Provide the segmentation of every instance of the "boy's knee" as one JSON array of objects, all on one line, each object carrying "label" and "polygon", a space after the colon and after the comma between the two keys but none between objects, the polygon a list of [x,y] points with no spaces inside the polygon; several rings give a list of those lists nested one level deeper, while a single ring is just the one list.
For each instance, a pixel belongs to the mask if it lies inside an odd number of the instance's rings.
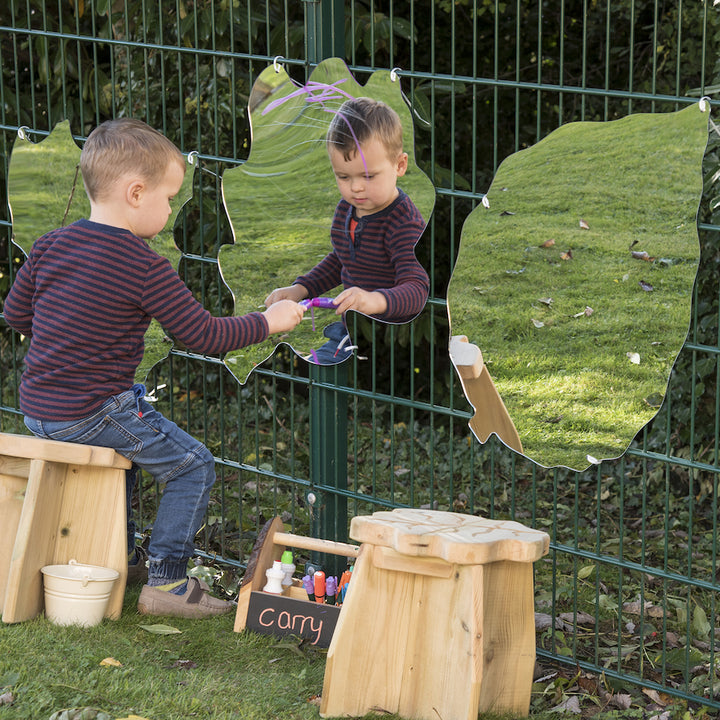
[{"label": "boy's knee", "polygon": [[200,445],[194,452],[194,460],[193,464],[197,468],[198,472],[202,474],[208,487],[214,483],[215,479],[215,460],[213,455],[204,445]]}]

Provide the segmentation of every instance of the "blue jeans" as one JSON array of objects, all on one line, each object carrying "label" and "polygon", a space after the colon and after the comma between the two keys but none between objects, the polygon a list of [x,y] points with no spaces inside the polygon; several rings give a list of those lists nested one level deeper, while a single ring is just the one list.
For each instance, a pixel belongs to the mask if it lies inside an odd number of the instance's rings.
[{"label": "blue jeans", "polygon": [[[186,577],[187,564],[194,551],[194,538],[201,525],[208,504],[210,490],[215,480],[214,458],[204,445],[159,413],[144,399],[145,387],[135,384],[132,389],[108,399],[96,413],[81,420],[65,421],[43,421],[25,417],[25,425],[37,436],[51,439],[113,448],[165,486],[159,505],[148,549],[149,584],[169,583]],[[131,473],[128,473],[127,484],[131,483]]]},{"label": "blue jeans", "polygon": [[322,365],[337,364],[342,362],[352,355],[352,351],[354,348],[351,344],[349,334],[344,322],[337,321],[330,324],[324,328],[323,333],[328,341],[312,353],[308,360],[313,363]]}]

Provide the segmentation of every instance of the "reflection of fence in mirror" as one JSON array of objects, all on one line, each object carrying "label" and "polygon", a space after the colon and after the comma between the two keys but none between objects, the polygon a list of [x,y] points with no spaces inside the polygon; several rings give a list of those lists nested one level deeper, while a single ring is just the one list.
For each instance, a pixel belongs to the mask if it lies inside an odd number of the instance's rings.
[{"label": "reflection of fence in mirror", "polygon": [[[54,229],[90,216],[90,206],[78,167],[82,149],[74,141],[68,121],[61,121],[40,143],[20,138],[13,145],[8,174],[8,194],[12,217],[13,241],[27,255],[36,239]],[[179,210],[192,194],[192,173],[187,171],[183,185],[172,204],[173,212],[163,232],[148,242],[157,252],[170,260],[177,269],[180,253],[174,243],[172,229]],[[172,345],[157,322],[152,320],[145,337],[145,353],[136,375],[137,381],[142,382],[151,368],[168,354]],[[36,135],[31,131],[24,131],[23,136]]]},{"label": "reflection of fence in mirror", "polygon": [[[410,156],[409,172],[397,183],[413,200],[427,223],[434,204],[434,187],[414,162],[412,118],[401,94],[399,81],[385,71],[375,72],[364,86],[359,86],[341,59],[323,60],[303,87],[293,82],[282,67],[270,66],[261,73],[253,88],[249,103],[252,131],[250,158],[242,165],[225,171],[223,178],[223,199],[235,236],[235,245],[221,247],[219,259],[223,280],[233,294],[237,315],[261,308],[265,298],[273,288],[289,285],[316,265],[330,250],[330,226],[339,195],[326,149],[325,138],[332,117],[348,97],[368,96],[386,102],[399,114],[403,125],[405,150]],[[287,342],[300,356],[307,356],[324,341],[322,329],[339,318],[330,310],[323,310],[306,313],[306,320],[289,335],[271,337],[265,342],[227,354],[224,361],[240,382],[244,382],[254,366],[270,356],[278,342]]]},{"label": "reflection of fence in mirror", "polygon": [[[665,393],[671,369],[688,332],[692,289],[699,258],[696,216],[702,189],[701,160],[707,140],[707,115],[695,105],[678,112],[635,115],[606,123],[574,123],[561,127],[535,146],[509,157],[499,168],[487,196],[489,207],[476,207],[463,227],[459,254],[447,294],[452,336],[462,335],[478,346],[528,457],[542,465],[585,469],[592,460],[621,456],[639,430],[655,415]],[[468,398],[479,415],[487,401],[481,396]]]}]

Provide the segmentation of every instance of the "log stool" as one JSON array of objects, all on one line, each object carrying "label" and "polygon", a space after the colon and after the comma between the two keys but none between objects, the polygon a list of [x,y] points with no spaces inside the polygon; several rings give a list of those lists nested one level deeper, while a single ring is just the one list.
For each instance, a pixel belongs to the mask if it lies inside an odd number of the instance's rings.
[{"label": "log stool", "polygon": [[105,617],[118,618],[121,613],[127,575],[127,532],[125,471],[132,463],[109,448],[46,440],[30,436],[0,433],[0,590],[0,606],[3,622],[12,623],[30,619],[44,610],[44,599],[41,569],[45,565],[66,563],[73,558],[82,563],[102,566],[117,570],[120,575],[113,587]]},{"label": "log stool", "polygon": [[528,713],[535,657],[535,638],[532,563],[548,552],[549,535],[514,522],[491,520],[456,513],[413,509],[400,509],[352,518],[349,537],[362,543],[349,588],[328,652],[320,712],[322,717],[362,716],[370,712],[387,712],[418,720],[476,720],[479,711]]}]

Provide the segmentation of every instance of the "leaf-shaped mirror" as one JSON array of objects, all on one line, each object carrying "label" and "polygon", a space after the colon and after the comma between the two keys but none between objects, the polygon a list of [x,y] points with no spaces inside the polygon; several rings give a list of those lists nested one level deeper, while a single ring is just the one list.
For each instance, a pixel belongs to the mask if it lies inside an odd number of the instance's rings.
[{"label": "leaf-shaped mirror", "polygon": [[[401,92],[399,79],[387,71],[374,72],[365,86],[359,86],[342,60],[330,59],[322,62],[313,72],[305,85],[297,85],[279,65],[268,66],[254,84],[249,103],[252,134],[251,154],[244,164],[225,171],[222,184],[224,202],[235,236],[235,244],[223,246],[218,256],[223,280],[233,294],[237,316],[262,308],[264,300],[274,288],[290,285],[298,277],[308,272],[331,251],[330,229],[340,196],[326,146],[327,128],[347,98],[369,97],[386,103],[399,115],[403,128],[403,148],[409,157],[407,172],[397,180],[397,186],[408,195],[427,224],[434,205],[434,186],[415,164],[412,117]],[[311,308],[300,326],[286,336],[274,336],[262,343],[229,353],[224,357],[227,366],[242,384],[254,367],[272,354],[278,342],[286,342],[301,356],[313,360],[313,352],[326,341],[322,330],[339,319],[332,309]]]},{"label": "leaf-shaped mirror", "polygon": [[584,469],[596,460],[620,457],[639,430],[655,415],[664,396],[672,367],[688,333],[693,285],[700,257],[696,220],[702,189],[702,159],[707,140],[708,115],[702,102],[673,113],[639,114],[604,123],[582,122],[564,125],[534,146],[511,156],[500,165],[483,204],[472,211],[463,228],[459,253],[448,291],[452,358],[475,414],[470,424],[481,443],[492,433],[542,466]]},{"label": "leaf-shaped mirror", "polygon": [[[8,172],[8,192],[12,218],[13,240],[27,256],[34,241],[51,230],[89,216],[90,208],[79,169],[81,149],[74,141],[68,121],[62,121],[56,125],[46,138],[36,143],[29,140],[27,129],[23,129],[13,147]],[[179,211],[192,195],[192,172],[187,172],[181,189],[172,204],[173,211],[163,231],[148,243],[160,254],[168,258],[176,270],[180,259],[180,252],[174,244],[173,227]],[[167,356],[172,345],[157,322],[153,319],[145,335],[145,352],[136,374],[136,382],[143,382],[152,367]]]}]

